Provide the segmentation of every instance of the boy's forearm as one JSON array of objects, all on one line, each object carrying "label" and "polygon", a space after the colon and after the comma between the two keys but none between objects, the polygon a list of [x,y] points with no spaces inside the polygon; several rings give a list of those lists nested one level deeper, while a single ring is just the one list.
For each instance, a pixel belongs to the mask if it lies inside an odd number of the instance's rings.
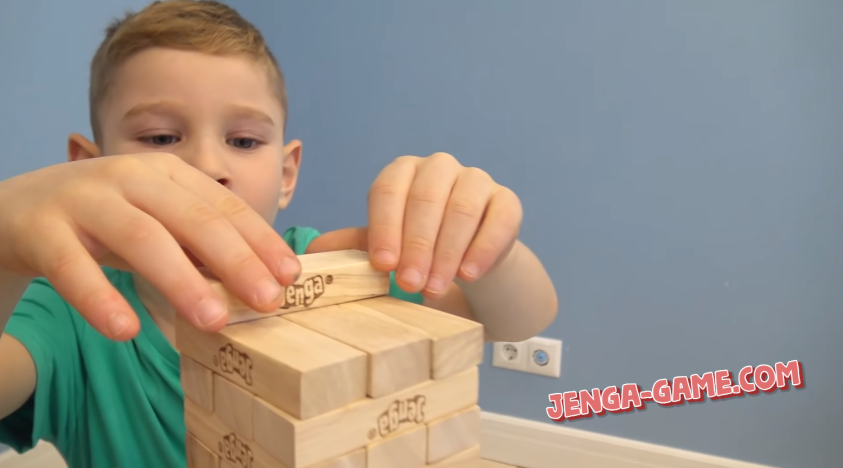
[{"label": "boy's forearm", "polygon": [[538,335],[550,325],[556,316],[558,304],[556,292],[552,282],[538,258],[520,241],[515,244],[507,257],[480,279],[470,283],[459,280],[456,281],[462,291],[474,317],[483,324],[489,338],[496,341],[522,341]]}]

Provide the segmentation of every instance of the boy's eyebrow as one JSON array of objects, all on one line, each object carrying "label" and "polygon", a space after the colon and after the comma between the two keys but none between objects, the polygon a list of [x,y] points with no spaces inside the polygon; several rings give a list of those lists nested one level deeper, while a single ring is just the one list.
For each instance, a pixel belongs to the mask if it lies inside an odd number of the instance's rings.
[{"label": "boy's eyebrow", "polygon": [[[173,102],[161,101],[148,103],[140,104],[127,111],[123,118],[125,120],[145,114],[167,114],[178,113],[179,106]],[[271,117],[265,113],[252,107],[241,105],[228,105],[228,112],[233,115],[258,120],[273,126],[276,124]]]},{"label": "boy's eyebrow", "polygon": [[123,119],[126,120],[145,114],[157,114],[178,113],[178,107],[175,103],[163,101],[159,101],[157,102],[145,103],[136,105],[124,114]]},{"label": "boy's eyebrow", "polygon": [[230,112],[234,115],[257,120],[268,124],[274,127],[275,123],[271,117],[265,113],[257,109],[251,107],[240,105],[230,105],[228,107]]}]

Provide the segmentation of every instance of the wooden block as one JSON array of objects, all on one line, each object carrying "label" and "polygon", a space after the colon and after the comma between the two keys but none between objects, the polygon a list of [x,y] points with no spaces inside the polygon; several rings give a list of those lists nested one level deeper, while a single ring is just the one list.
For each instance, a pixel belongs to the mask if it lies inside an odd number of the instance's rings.
[{"label": "wooden block", "polygon": [[367,468],[420,468],[426,466],[427,432],[425,426],[418,426],[395,434],[370,444],[367,448]]},{"label": "wooden block", "polygon": [[416,386],[376,399],[367,399],[326,414],[302,421],[279,409],[261,398],[254,398],[253,420],[255,442],[289,468],[301,468],[336,457],[374,442],[402,430],[426,423],[475,404],[478,400],[479,373],[478,368],[474,367],[450,377],[439,380],[429,380]]},{"label": "wooden block", "polygon": [[480,444],[480,436],[481,412],[479,406],[474,405],[466,409],[429,422],[427,426],[427,463],[434,463]]},{"label": "wooden block", "polygon": [[214,382],[215,395],[214,406],[215,409],[214,414],[224,423],[235,432],[248,439],[252,439],[253,435],[252,428],[252,403],[253,395],[247,391],[218,375],[214,375]]},{"label": "wooden block", "polygon": [[367,458],[365,449],[358,449],[348,454],[325,462],[317,463],[316,465],[312,465],[306,468],[366,468],[366,462]]},{"label": "wooden block", "polygon": [[377,271],[371,264],[367,253],[359,250],[337,251],[302,255],[298,256],[302,269],[301,277],[296,283],[285,288],[284,294],[285,302],[278,310],[268,313],[261,313],[253,310],[227,291],[219,280],[208,277],[212,285],[226,299],[230,315],[227,323],[231,324],[263,318],[269,316],[286,314],[302,310],[387,295],[390,287],[389,273]]},{"label": "wooden block", "polygon": [[323,335],[278,317],[228,326],[216,333],[203,333],[180,317],[176,318],[176,344],[180,351],[225,378],[299,419],[307,419],[366,398],[367,354]]},{"label": "wooden block", "polygon": [[481,468],[481,457],[480,444],[451,456],[436,463],[430,464],[427,467],[444,468]]},{"label": "wooden block", "polygon": [[367,395],[373,398],[381,397],[426,381],[430,378],[431,341],[425,333],[394,320],[373,310],[356,308],[347,308],[343,305],[335,305],[287,315],[280,318],[308,328],[367,353],[369,372],[367,386]]},{"label": "wooden block", "polygon": [[483,326],[479,323],[458,316],[387,296],[345,304],[342,307],[357,309],[371,309],[425,332],[432,338],[432,379],[438,379],[446,377],[482,363],[485,343]]},{"label": "wooden block", "polygon": [[188,468],[219,468],[219,458],[216,454],[203,444],[192,434],[188,432],[185,437],[186,460]]},{"label": "wooden block", "polygon": [[241,436],[233,431],[216,416],[205,412],[194,402],[189,399],[185,399],[185,422],[188,432],[194,436],[201,444],[209,449],[220,459],[220,468],[231,465],[239,468],[288,468],[265,451],[250,439]]},{"label": "wooden block", "polygon": [[213,374],[211,370],[185,355],[180,355],[180,378],[184,394],[200,405],[201,408],[207,412],[213,412],[214,395],[213,388]]}]

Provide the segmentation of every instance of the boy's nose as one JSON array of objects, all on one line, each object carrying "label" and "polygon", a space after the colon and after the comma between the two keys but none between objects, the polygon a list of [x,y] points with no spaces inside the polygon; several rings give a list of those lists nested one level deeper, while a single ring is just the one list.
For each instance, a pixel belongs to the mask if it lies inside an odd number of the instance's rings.
[{"label": "boy's nose", "polygon": [[193,166],[226,187],[230,188],[231,182],[231,178],[226,166],[224,159],[221,155],[221,149],[203,143],[195,148],[188,149],[186,157],[187,161]]}]

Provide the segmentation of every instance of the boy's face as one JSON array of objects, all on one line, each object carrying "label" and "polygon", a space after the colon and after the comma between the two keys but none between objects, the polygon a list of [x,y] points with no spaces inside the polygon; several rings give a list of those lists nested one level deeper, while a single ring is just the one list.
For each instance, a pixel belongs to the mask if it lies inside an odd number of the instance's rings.
[{"label": "boy's face", "polygon": [[[118,70],[109,93],[100,109],[102,155],[135,154],[149,152],[172,153],[229,188],[272,224],[279,209],[284,209],[292,196],[298,172],[301,145],[296,140],[285,146],[283,139],[284,114],[279,102],[272,90],[269,75],[261,66],[245,58],[212,56],[200,53],[166,49],[148,49],[132,57]],[[71,141],[71,159],[100,156],[95,146],[74,136]]]}]

